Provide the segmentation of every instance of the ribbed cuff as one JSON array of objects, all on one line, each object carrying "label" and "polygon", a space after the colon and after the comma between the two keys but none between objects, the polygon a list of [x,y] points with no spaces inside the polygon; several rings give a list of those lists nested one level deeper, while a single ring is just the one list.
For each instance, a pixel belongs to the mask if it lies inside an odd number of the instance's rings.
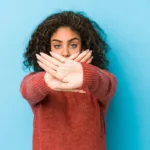
[{"label": "ribbed cuff", "polygon": [[54,93],[57,91],[55,91],[49,87],[46,83],[44,79],[45,72],[39,72],[38,75],[39,80],[38,81],[38,89],[41,94],[45,95],[46,94]]},{"label": "ribbed cuff", "polygon": [[82,89],[89,89],[89,91],[92,87],[92,85],[96,85],[97,81],[97,76],[94,74],[96,74],[96,70],[95,67],[90,64],[85,63],[81,63],[83,70],[83,82],[81,88]]}]

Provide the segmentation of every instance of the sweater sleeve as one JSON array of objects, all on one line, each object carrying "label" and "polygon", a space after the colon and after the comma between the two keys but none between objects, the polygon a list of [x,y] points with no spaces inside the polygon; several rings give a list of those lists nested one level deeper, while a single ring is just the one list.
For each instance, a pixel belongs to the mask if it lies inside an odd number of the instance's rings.
[{"label": "sweater sleeve", "polygon": [[104,107],[104,111],[105,113],[107,109],[110,101],[114,94],[115,94],[117,83],[116,77],[114,75],[107,71],[99,68],[90,64],[85,63],[81,63],[83,70],[83,82],[81,88],[82,89],[91,93],[95,98],[99,100],[99,103]]},{"label": "sweater sleeve", "polygon": [[44,79],[44,76],[45,72],[40,72],[36,73],[32,72],[33,73],[30,73],[24,77],[21,83],[20,87],[20,91],[23,97],[23,98],[27,100],[31,106],[36,104],[37,103],[38,103],[44,99],[44,98],[53,90],[49,88],[46,83]]}]

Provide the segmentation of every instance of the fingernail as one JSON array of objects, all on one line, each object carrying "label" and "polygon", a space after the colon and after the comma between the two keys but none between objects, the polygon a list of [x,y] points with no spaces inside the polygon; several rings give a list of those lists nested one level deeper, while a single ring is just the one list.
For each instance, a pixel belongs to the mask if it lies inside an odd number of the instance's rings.
[{"label": "fingernail", "polygon": [[53,52],[50,52],[51,55],[53,55]]},{"label": "fingernail", "polygon": [[88,51],[91,53],[92,53],[92,50]]},{"label": "fingernail", "polygon": [[84,50],[83,53],[86,53],[90,50]]},{"label": "fingernail", "polygon": [[40,55],[44,55],[44,53],[40,52]]},{"label": "fingernail", "polygon": [[34,54],[36,55],[37,58],[38,56],[38,54]]}]

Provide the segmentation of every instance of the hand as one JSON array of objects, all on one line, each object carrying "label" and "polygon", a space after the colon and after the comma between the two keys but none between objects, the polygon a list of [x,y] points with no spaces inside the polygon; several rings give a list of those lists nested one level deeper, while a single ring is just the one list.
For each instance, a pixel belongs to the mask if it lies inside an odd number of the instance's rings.
[{"label": "hand", "polygon": [[[60,85],[62,81],[59,80],[55,77],[54,76],[56,73],[56,67],[62,64],[62,62],[57,60],[47,55],[48,56],[47,59],[50,62],[52,63],[49,63],[50,67],[48,68],[47,69],[47,73],[45,75],[47,79],[48,79],[46,83],[49,84],[47,83],[52,83],[49,85],[53,90],[58,91],[66,91],[75,92],[86,93],[82,90],[74,89],[70,90],[72,89],[69,90],[68,88],[68,90],[62,89],[61,90],[57,88],[56,90],[56,86],[54,89],[54,85],[57,85],[58,88],[59,86]],[[85,51],[80,54],[78,53],[72,55],[72,56],[69,57],[69,59],[71,59],[75,61],[90,63],[91,63],[91,62],[93,58],[92,56],[91,58],[91,52],[88,50]],[[40,62],[39,62],[40,66],[44,69],[43,67],[46,67],[42,65],[44,64]],[[40,55],[36,56],[40,59],[39,60],[41,59]],[[70,78],[66,78],[65,80],[69,79]],[[46,60],[41,60],[45,62]],[[51,82],[52,81],[54,82]]]},{"label": "hand", "polygon": [[[38,62],[41,67],[47,72],[51,74],[52,73],[55,78],[56,78],[63,82],[58,86],[56,83],[54,88],[57,89],[57,88],[66,90],[71,89],[75,89],[80,87],[83,81],[83,72],[81,64],[75,61],[67,59],[66,58],[65,63],[61,63],[61,61],[65,58],[60,55],[56,53],[51,52],[51,54],[53,57],[53,58],[47,55],[48,54],[41,53],[41,56],[39,56],[37,55],[38,60],[41,60]],[[58,60],[56,61],[52,61],[53,59]],[[78,79],[77,81],[75,80]],[[53,64],[51,63],[53,62]]]},{"label": "hand", "polygon": [[[36,55],[38,60],[39,60],[38,62],[41,68],[43,68],[46,72],[44,78],[45,81],[49,87],[55,91],[63,91],[74,92],[85,93],[85,91],[77,89],[73,89],[75,88],[71,89],[69,86],[70,89],[67,88],[67,90],[65,89],[61,89],[57,87],[60,87],[62,85],[64,88],[64,84],[61,83],[66,83],[61,81],[55,77],[56,72],[56,68],[60,65],[62,65],[61,61],[59,61],[54,58],[50,57],[50,56],[43,53],[40,57],[40,55]],[[46,65],[44,64],[48,64],[48,66]]]}]

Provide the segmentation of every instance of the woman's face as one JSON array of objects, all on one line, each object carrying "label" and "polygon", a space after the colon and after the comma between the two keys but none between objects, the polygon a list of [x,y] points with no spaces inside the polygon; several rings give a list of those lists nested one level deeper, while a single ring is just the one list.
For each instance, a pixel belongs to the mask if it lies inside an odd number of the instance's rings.
[{"label": "woman's face", "polygon": [[52,36],[50,40],[51,46],[50,44],[51,48],[51,51],[59,54],[67,58],[68,57],[75,53],[80,52],[81,50],[81,40],[80,36],[76,32],[72,30],[68,27],[61,27],[57,29],[57,30]]}]

